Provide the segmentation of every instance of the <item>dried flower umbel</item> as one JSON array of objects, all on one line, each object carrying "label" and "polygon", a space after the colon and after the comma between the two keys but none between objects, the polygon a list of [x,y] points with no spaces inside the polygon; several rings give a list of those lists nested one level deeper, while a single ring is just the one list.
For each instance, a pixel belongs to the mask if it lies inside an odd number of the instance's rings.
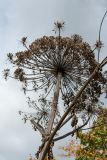
[{"label": "dried flower umbel", "polygon": [[[21,81],[24,85],[23,89],[25,93],[28,91],[35,91],[43,95],[38,98],[38,102],[34,101],[32,102],[29,98],[29,105],[35,106],[36,112],[35,116],[33,116],[33,120],[31,117],[31,123],[33,124],[34,128],[39,130],[42,136],[44,143],[46,143],[60,116],[60,111],[58,106],[60,105],[60,98],[62,99],[66,107],[67,107],[69,103],[73,100],[77,92],[88,78],[94,70],[98,63],[95,58],[93,51],[88,43],[84,42],[81,36],[76,34],[70,37],[61,37],[60,33],[64,23],[54,23],[58,29],[59,35],[55,37],[53,36],[48,37],[46,36],[43,37],[34,41],[31,45],[27,46],[26,41],[27,37],[22,38],[22,42],[26,50],[21,52],[17,52],[15,55],[11,54],[8,54],[8,57],[15,67],[13,77]],[[71,111],[71,123],[72,127],[76,127],[78,124],[78,113],[83,117],[88,116],[94,113],[94,107],[91,106],[98,106],[98,99],[101,94],[101,88],[104,82],[105,84],[105,79],[100,70],[96,76],[86,88],[81,96],[78,100],[75,106]],[[5,77],[9,76],[9,71],[7,68],[4,73]],[[41,103],[40,107],[38,107],[38,103]],[[42,148],[45,146],[42,144]]]},{"label": "dried flower umbel", "polygon": [[[52,95],[53,92],[58,80],[59,74],[60,76],[60,86],[59,90],[65,105],[68,105],[71,100],[75,97],[75,95],[80,88],[88,78],[93,71],[94,69],[97,65],[93,51],[89,45],[88,43],[84,42],[81,36],[75,34],[71,38],[69,37],[55,37],[51,36],[49,37],[45,36],[42,38],[35,40],[30,46],[26,46],[26,39],[27,37],[22,38],[22,42],[23,44],[26,48],[26,50],[21,52],[17,52],[14,57],[13,54],[8,53],[8,58],[10,58],[10,60],[16,67],[15,71],[14,72],[14,77],[19,80],[25,84],[23,88],[24,92],[29,91],[39,91],[40,89],[44,90],[45,94],[43,98],[43,99],[47,99],[48,95]],[[90,111],[88,107],[98,102],[98,97],[100,96],[101,92],[101,84],[104,80],[101,73],[99,71],[99,75],[96,77],[97,81],[93,80],[87,88],[82,95],[82,96],[77,103],[74,112],[79,112],[85,110]],[[62,24],[58,22],[55,24],[58,29],[62,28],[63,24]],[[9,69],[5,70],[5,76],[7,77],[9,73]],[[47,106],[45,102],[43,107],[42,109]],[[87,99],[90,100],[90,103],[87,103]],[[58,100],[57,98],[57,102],[58,104]],[[57,110],[58,112],[58,108],[57,106]]]},{"label": "dried flower umbel", "polygon": [[[48,37],[44,36],[43,38],[35,40],[29,47],[30,48],[25,51],[16,53],[15,57],[11,56],[10,58],[13,57],[13,61],[12,61],[17,67],[14,72],[14,76],[25,84],[24,90],[27,91],[33,91],[31,90],[37,91],[40,89],[44,89],[46,94],[45,93],[45,98],[52,92],[57,82],[57,78],[59,73],[61,74],[61,91],[62,97],[66,105],[67,104],[68,104],[70,100],[74,97],[79,88],[83,85],[85,81],[89,76],[90,75],[97,64],[96,60],[95,59],[93,51],[92,51],[90,45],[85,42],[83,42],[82,38],[78,35],[73,35],[71,38],[67,37],[66,38],[60,37]],[[86,95],[84,95],[84,100],[87,97],[91,96],[91,98],[94,98],[95,94],[100,96],[100,86],[98,81],[95,85],[93,80],[93,83],[90,84],[89,89],[86,90]],[[100,76],[100,82],[102,78],[102,77],[101,73]],[[91,89],[94,85],[93,92],[92,89]]]},{"label": "dried flower umbel", "polygon": [[[48,90],[53,88],[56,83],[56,80],[59,72],[62,76],[61,81],[61,87],[62,95],[68,95],[66,94],[74,95],[76,90],[80,87],[89,76],[97,64],[95,60],[94,55],[90,47],[87,43],[83,42],[81,37],[77,35],[75,35],[70,38],[66,37],[67,38],[60,38],[60,51],[59,48],[59,41],[58,37],[48,37],[44,36],[43,38],[39,39],[38,39],[31,44],[29,50],[23,51],[25,52],[20,52],[16,53],[15,57],[14,57],[12,62],[17,66],[17,68],[14,73],[15,78],[17,78],[25,83],[26,83],[26,89],[31,90],[36,90],[44,88]],[[29,84],[33,84],[32,88],[28,88],[32,86]]]}]

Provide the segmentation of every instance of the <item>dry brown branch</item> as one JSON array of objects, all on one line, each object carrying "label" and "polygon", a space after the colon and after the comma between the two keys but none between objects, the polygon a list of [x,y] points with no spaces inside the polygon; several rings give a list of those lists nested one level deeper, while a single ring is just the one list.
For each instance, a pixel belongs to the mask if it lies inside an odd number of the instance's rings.
[{"label": "dry brown branch", "polygon": [[90,116],[86,121],[85,123],[80,126],[79,126],[75,129],[70,132],[67,133],[63,135],[53,139],[54,142],[65,138],[71,135],[75,135],[73,134],[78,131],[88,124],[88,123],[90,119]]}]

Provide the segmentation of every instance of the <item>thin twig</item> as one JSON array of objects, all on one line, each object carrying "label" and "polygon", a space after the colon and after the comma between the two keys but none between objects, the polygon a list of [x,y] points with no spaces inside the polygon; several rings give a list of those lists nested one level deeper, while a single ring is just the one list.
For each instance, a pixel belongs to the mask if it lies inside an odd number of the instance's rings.
[{"label": "thin twig", "polygon": [[[100,45],[101,41],[101,32],[103,23],[105,18],[107,14],[107,11],[106,11],[101,21],[99,31],[99,37],[98,42]],[[98,50],[98,63],[99,61],[100,56],[99,58],[100,54],[101,47],[99,47]]]},{"label": "thin twig", "polygon": [[53,140],[54,142],[62,139],[67,137],[71,135],[75,135],[73,134],[78,131],[83,127],[88,124],[88,123],[90,119],[90,116],[87,121],[82,125],[72,131],[67,133],[67,134],[61,136],[54,139]]}]

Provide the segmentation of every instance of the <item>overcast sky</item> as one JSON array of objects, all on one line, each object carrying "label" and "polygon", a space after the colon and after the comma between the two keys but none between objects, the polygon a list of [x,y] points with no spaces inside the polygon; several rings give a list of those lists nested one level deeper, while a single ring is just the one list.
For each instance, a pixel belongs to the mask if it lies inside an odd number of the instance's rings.
[{"label": "overcast sky", "polygon": [[[52,28],[53,30],[53,23],[58,20],[62,20],[66,22],[65,28],[62,35],[70,36],[72,34],[77,33],[81,35],[84,39],[84,40],[89,42],[93,46],[98,38],[98,32],[101,19],[107,9],[107,0],[0,0],[0,61],[0,107],[0,160],[26,160],[26,156],[30,153],[34,154],[37,147],[40,142],[40,136],[33,131],[30,125],[27,124],[25,125],[18,114],[18,110],[27,110],[26,100],[25,96],[21,90],[21,86],[18,82],[11,80],[5,82],[2,76],[2,71],[4,67],[7,68],[9,64],[6,59],[6,53],[20,51],[22,48],[20,41],[21,37],[27,36],[29,43],[34,40],[44,35],[53,35]],[[107,17],[103,23],[102,34],[102,40],[104,44],[101,54],[101,58],[107,56]]]}]

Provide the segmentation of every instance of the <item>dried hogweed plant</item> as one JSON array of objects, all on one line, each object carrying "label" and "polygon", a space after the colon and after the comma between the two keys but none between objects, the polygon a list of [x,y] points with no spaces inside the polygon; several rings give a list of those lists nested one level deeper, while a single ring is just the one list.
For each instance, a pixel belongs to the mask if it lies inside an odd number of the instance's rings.
[{"label": "dried hogweed plant", "polygon": [[[10,70],[6,69],[4,72],[5,77],[7,80],[7,76],[17,79],[23,83],[23,89],[25,93],[28,91],[33,91],[38,94],[38,100],[32,100],[28,97],[28,102],[29,106],[35,108],[36,113],[31,115],[25,115],[24,119],[25,121],[29,119],[33,126],[34,130],[39,130],[42,136],[42,144],[39,148],[38,152],[36,153],[36,157],[42,160],[47,153],[48,158],[53,158],[52,149],[54,142],[61,139],[73,134],[82,127],[87,124],[89,120],[91,115],[95,114],[96,115],[98,111],[100,105],[99,98],[102,92],[102,88],[107,82],[101,71],[101,67],[106,64],[107,58],[104,59],[101,64],[95,59],[94,51],[100,47],[99,43],[100,41],[97,42],[94,49],[91,49],[90,45],[83,41],[82,37],[76,34],[70,37],[62,37],[61,34],[62,29],[64,26],[64,22],[56,22],[54,31],[57,33],[58,31],[58,36],[51,36],[49,37],[45,36],[41,38],[36,40],[28,46],[26,42],[27,37],[22,37],[22,43],[26,50],[15,54],[8,53],[8,57],[11,63],[15,66],[13,75],[11,75]],[[72,131],[68,134],[58,137],[55,133],[66,124],[69,120],[71,121]],[[83,118],[83,124],[80,126],[78,122],[78,118]],[[62,116],[62,109],[64,109],[64,116]],[[91,79],[89,80],[90,75],[92,75]],[[80,90],[82,86],[82,91]],[[76,98],[76,102],[74,102]],[[52,137],[57,136],[54,138]]]}]

